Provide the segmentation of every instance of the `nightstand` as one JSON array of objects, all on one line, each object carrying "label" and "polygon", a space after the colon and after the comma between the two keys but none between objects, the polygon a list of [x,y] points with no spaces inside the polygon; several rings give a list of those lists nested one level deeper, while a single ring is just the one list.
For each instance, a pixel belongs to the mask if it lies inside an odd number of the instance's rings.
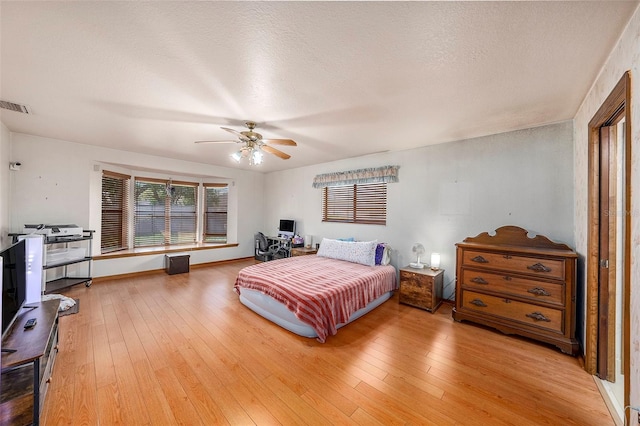
[{"label": "nightstand", "polygon": [[291,256],[300,256],[316,254],[317,253],[317,249],[313,248],[299,247],[295,248],[291,248]]},{"label": "nightstand", "polygon": [[442,302],[443,280],[443,276],[444,270],[440,269],[434,271],[429,268],[417,269],[408,266],[400,269],[399,302],[405,304],[427,310],[434,313]]}]

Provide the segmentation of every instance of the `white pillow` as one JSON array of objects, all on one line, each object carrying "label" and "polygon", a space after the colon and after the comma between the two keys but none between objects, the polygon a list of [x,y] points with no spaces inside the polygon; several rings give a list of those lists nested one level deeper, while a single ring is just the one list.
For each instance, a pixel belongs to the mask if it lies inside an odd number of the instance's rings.
[{"label": "white pillow", "polygon": [[325,257],[373,266],[375,265],[375,254],[377,243],[377,241],[361,242],[349,242],[323,238],[316,256]]},{"label": "white pillow", "polygon": [[390,248],[387,244],[387,246],[385,246],[381,263],[381,265],[389,265],[390,263]]},{"label": "white pillow", "polygon": [[390,262],[390,251],[391,249],[389,245],[385,243],[378,243],[376,248],[375,257],[375,265],[388,265]]}]

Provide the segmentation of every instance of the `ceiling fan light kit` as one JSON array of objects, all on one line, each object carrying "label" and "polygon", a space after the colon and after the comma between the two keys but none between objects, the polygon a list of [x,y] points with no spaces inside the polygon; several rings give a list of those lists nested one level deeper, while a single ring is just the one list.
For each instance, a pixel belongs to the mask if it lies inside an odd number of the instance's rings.
[{"label": "ceiling fan light kit", "polygon": [[289,155],[267,144],[271,144],[289,146],[297,146],[296,142],[290,139],[263,139],[261,134],[254,132],[257,123],[248,120],[245,124],[249,130],[240,132],[236,130],[224,127],[222,129],[233,134],[238,137],[238,140],[206,141],[196,141],[196,143],[240,143],[244,144],[240,150],[231,154],[231,158],[238,163],[244,158],[248,157],[250,165],[260,165],[263,161],[263,151],[277,156],[282,159],[290,159]]},{"label": "ceiling fan light kit", "polygon": [[251,142],[248,142],[246,146],[243,147],[238,151],[230,155],[233,160],[238,163],[244,158],[249,158],[249,165],[260,165],[263,161],[263,153],[259,144]]}]

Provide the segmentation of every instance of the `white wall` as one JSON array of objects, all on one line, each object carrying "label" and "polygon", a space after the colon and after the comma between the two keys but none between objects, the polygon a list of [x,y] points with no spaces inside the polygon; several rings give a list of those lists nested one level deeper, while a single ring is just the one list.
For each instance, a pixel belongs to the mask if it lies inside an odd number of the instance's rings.
[{"label": "white wall", "polygon": [[[575,166],[575,231],[577,252],[583,257],[587,254],[588,217],[588,123],[626,70],[631,70],[631,104],[632,154],[631,179],[632,194],[630,215],[632,215],[631,248],[631,323],[630,327],[631,339],[631,370],[630,379],[631,383],[630,396],[631,405],[640,406],[640,332],[640,263],[634,261],[640,254],[640,227],[637,223],[640,219],[640,197],[634,188],[640,188],[640,151],[637,144],[640,139],[640,7],[635,12],[616,46],[613,50],[575,117]],[[586,288],[586,273],[583,261],[580,286]],[[637,420],[637,416],[634,412],[631,417],[633,425]]]},{"label": "white wall", "polygon": [[[360,240],[376,239],[389,243],[393,248],[392,265],[403,266],[415,260],[410,249],[415,242],[421,242],[427,250],[427,263],[430,251],[442,253],[441,267],[445,270],[445,297],[453,298],[455,274],[455,244],[465,238],[506,225],[515,225],[573,247],[573,130],[571,121],[558,124],[398,152],[385,153],[267,174],[266,185],[264,233],[274,234],[280,218],[295,219],[299,235],[313,235],[317,242],[322,238],[354,237]],[[398,164],[400,183],[388,184],[387,226],[321,223],[321,190],[312,188],[313,177],[317,174]]]},{"label": "white wall", "polygon": [[[105,163],[112,163],[139,170],[152,169],[167,172],[163,174],[147,172],[146,175],[161,176],[167,178],[178,178],[188,176],[207,176],[221,178],[230,182],[229,243],[238,242],[240,246],[233,248],[194,251],[190,253],[192,264],[253,256],[253,233],[262,225],[263,189],[262,174],[253,172],[128,152],[11,132],[11,161],[22,162],[21,170],[12,172],[11,207],[9,225],[11,232],[21,232],[24,224],[76,224],[86,229],[100,230],[101,170]],[[94,261],[93,276],[97,277],[164,268],[164,255],[149,255],[119,259]],[[99,254],[99,235],[94,246],[94,254]]]},{"label": "white wall", "polygon": [[10,144],[10,133],[6,126],[0,122],[0,248],[6,247],[11,243],[11,239],[7,235],[10,231],[10,215],[9,210],[10,184],[13,172],[9,172]]}]

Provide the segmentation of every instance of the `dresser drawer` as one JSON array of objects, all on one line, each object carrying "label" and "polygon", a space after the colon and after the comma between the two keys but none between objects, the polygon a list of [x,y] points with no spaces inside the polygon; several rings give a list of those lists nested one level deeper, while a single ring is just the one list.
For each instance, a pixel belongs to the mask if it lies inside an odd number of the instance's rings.
[{"label": "dresser drawer", "polygon": [[463,257],[463,265],[479,268],[485,268],[506,270],[515,273],[520,273],[564,280],[565,276],[564,261],[557,259],[542,259],[538,257],[530,257],[515,255],[504,253],[492,253],[469,250],[465,250]]},{"label": "dresser drawer", "polygon": [[400,270],[400,280],[403,282],[410,283],[410,285],[420,286],[424,286],[423,282],[424,283],[432,280],[432,277],[418,273],[405,270]]},{"label": "dresser drawer", "polygon": [[543,307],[531,304],[469,291],[463,290],[461,305],[462,309],[509,319],[521,323],[538,327],[555,332],[563,333],[563,311],[556,309]]},{"label": "dresser drawer", "polygon": [[400,282],[399,301],[402,303],[424,308],[432,308],[432,290],[433,284],[430,278],[413,273],[404,271],[400,271]]},{"label": "dresser drawer", "polygon": [[418,291],[414,288],[404,285],[400,288],[399,298],[399,302],[405,304],[429,310],[433,309],[432,297],[432,293],[430,291],[426,292],[422,292]]},{"label": "dresser drawer", "polygon": [[468,269],[463,269],[460,282],[465,289],[474,289],[504,294],[506,296],[515,296],[532,300],[535,303],[542,302],[564,306],[564,282],[552,283],[533,279],[529,279],[507,273],[493,273],[485,271]]}]

